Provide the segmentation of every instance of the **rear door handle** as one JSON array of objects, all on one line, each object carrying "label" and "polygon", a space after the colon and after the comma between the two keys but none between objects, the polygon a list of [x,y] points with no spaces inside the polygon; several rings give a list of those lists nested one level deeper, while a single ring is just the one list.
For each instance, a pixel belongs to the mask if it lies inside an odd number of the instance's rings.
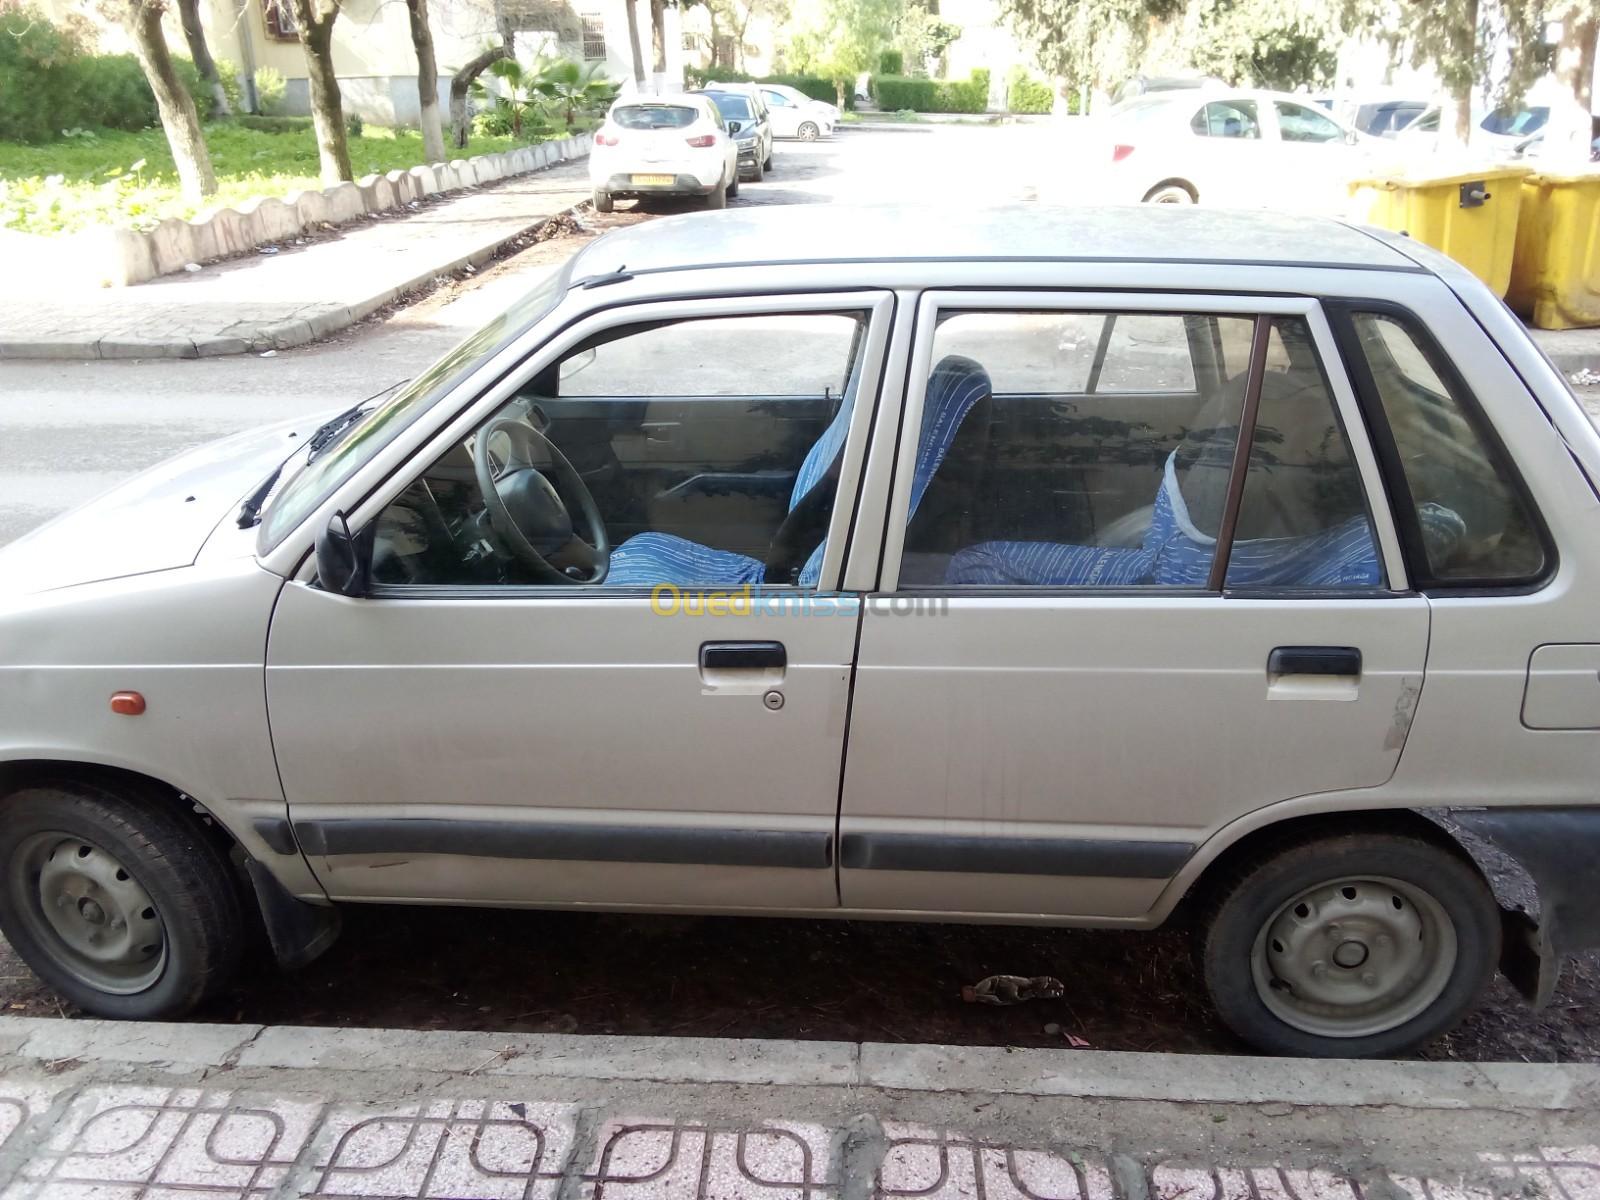
[{"label": "rear door handle", "polygon": [[704,642],[699,649],[699,664],[701,671],[752,670],[784,670],[786,666],[786,649],[783,643],[772,641],[733,641],[729,642]]},{"label": "rear door handle", "polygon": [[1331,646],[1280,646],[1270,652],[1267,667],[1269,675],[1310,675],[1360,677],[1362,669],[1362,653],[1359,648]]}]

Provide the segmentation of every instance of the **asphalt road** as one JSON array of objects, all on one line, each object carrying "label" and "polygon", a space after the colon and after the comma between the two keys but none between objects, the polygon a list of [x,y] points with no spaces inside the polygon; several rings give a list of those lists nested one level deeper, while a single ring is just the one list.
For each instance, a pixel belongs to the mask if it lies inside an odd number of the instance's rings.
[{"label": "asphalt road", "polygon": [[[763,1036],[1057,1045],[1072,1037],[1102,1048],[1230,1051],[1238,1048],[1211,1018],[1181,931],[1138,937],[1102,932],[523,913],[476,913],[464,938],[459,912],[367,909],[351,912],[345,937],[329,955],[302,974],[284,977],[266,968],[203,1016],[279,1023]],[[202,361],[0,363],[0,545],[124,478],[182,450],[251,426],[346,406],[420,370],[586,240],[570,237],[539,245],[433,297],[317,345],[286,352]],[[833,142],[780,145],[775,172],[762,184],[745,184],[734,206],[852,201],[1001,202],[1035,198],[1049,153],[1049,129],[910,126],[878,131],[846,130]],[[1600,1060],[1600,968],[1592,957],[1568,980],[1551,1012],[1529,1014],[1499,984],[1485,1011],[1431,1053],[1434,1057]],[[1007,1010],[962,1005],[959,988],[993,972],[1057,974],[1070,982],[1065,1000]],[[54,1012],[56,1001],[0,942],[0,1006],[23,1012]],[[635,212],[627,206],[612,218],[588,218],[597,227],[630,223],[682,205]]]}]

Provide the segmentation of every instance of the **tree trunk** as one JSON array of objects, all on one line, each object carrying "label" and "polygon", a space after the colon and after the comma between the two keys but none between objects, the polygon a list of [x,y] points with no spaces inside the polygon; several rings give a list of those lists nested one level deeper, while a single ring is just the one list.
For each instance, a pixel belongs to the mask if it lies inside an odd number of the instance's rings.
[{"label": "tree trunk", "polygon": [[331,50],[333,28],[339,12],[337,0],[294,0],[294,10],[302,46],[307,62],[311,109],[318,145],[322,180],[327,187],[353,179],[341,96]]},{"label": "tree trunk", "polygon": [[197,0],[178,0],[181,24],[192,59],[201,78],[209,84],[212,92],[212,115],[216,117],[231,116],[231,108],[214,60],[209,50],[199,12]]},{"label": "tree trunk", "polygon": [[438,98],[438,75],[434,49],[428,17],[427,0],[406,0],[413,44],[417,58],[420,123],[426,161],[430,163],[440,162],[446,157]]},{"label": "tree trunk", "polygon": [[640,38],[636,5],[636,0],[623,0],[627,21],[634,78],[637,88],[642,92],[645,82],[645,70]]},{"label": "tree trunk", "polygon": [[663,90],[666,65],[664,18],[665,0],[649,0],[652,40],[652,60],[653,90],[658,93]]},{"label": "tree trunk", "polygon": [[135,54],[156,99],[161,122],[176,165],[183,194],[194,201],[213,194],[217,191],[216,179],[193,99],[178,78],[161,26],[162,7],[151,0],[129,0],[124,15],[124,24],[133,44]]},{"label": "tree trunk", "polygon": [[1571,95],[1553,106],[1546,136],[1546,156],[1568,168],[1589,163],[1593,138],[1592,89],[1595,67],[1597,37],[1600,33],[1600,16],[1594,5],[1580,1],[1569,3],[1558,15],[1562,25],[1562,35],[1555,51],[1553,74]]},{"label": "tree trunk", "polygon": [[451,78],[449,103],[453,146],[464,149],[468,144],[469,128],[467,109],[467,96],[472,82],[493,62],[512,57],[513,34],[509,27],[501,26],[502,44],[487,49],[461,67]]},{"label": "tree trunk", "polygon": [[842,114],[846,107],[845,81],[841,78],[836,78],[835,81],[837,106]]}]

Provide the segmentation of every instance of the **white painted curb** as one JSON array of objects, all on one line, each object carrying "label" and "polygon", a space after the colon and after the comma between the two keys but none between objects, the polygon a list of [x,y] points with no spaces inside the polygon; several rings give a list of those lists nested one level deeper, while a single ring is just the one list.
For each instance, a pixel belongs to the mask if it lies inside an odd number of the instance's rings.
[{"label": "white painted curb", "polygon": [[1575,1110],[1600,1107],[1600,1067],[1587,1065],[1487,1064],[1326,1061],[1219,1056],[773,1040],[513,1034],[95,1021],[0,1016],[0,1060],[161,1065],[177,1070],[215,1068],[261,1071],[409,1072],[429,1075],[711,1084],[870,1088],[898,1092],[940,1092],[1247,1104],[1279,1103],[1321,1107],[1388,1106],[1423,1109]]},{"label": "white painted curb", "polygon": [[293,238],[323,224],[338,225],[380,212],[403,208],[430,195],[443,194],[539,170],[559,162],[585,157],[592,147],[592,133],[447,163],[426,164],[313,191],[294,192],[282,198],[258,197],[233,208],[217,208],[192,221],[169,217],[147,233],[103,225],[62,237],[16,234],[7,239],[6,256],[56,282],[92,287],[123,287],[182,270],[188,263],[202,263]]}]

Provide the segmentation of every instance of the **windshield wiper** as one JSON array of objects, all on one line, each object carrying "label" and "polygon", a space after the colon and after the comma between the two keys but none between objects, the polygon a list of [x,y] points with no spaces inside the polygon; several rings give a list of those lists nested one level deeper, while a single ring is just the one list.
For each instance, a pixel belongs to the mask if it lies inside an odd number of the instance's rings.
[{"label": "windshield wiper", "polygon": [[284,463],[280,463],[258,486],[242,504],[238,514],[237,525],[240,529],[250,528],[260,523],[260,514],[264,502],[284,470]]},{"label": "windshield wiper", "polygon": [[308,440],[308,464],[316,458],[320,452],[331,445],[369,413],[374,402],[402,385],[407,380],[400,380],[337,415],[317,428]]}]

